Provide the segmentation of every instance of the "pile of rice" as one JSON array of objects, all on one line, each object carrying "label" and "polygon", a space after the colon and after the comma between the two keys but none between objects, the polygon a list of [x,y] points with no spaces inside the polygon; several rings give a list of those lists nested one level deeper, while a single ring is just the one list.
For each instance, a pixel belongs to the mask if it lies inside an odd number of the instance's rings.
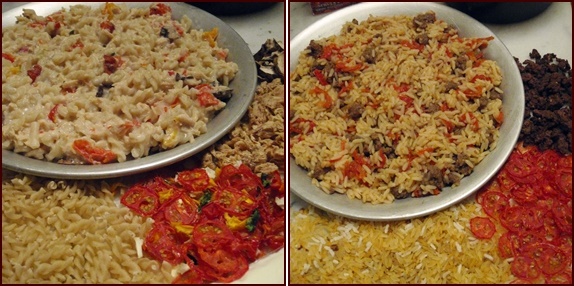
[{"label": "pile of rice", "polygon": [[[500,70],[494,61],[481,58],[490,38],[463,38],[454,27],[439,19],[424,24],[416,23],[419,17],[405,16],[381,17],[371,16],[364,21],[347,22],[338,35],[315,40],[299,55],[298,63],[290,75],[290,152],[298,165],[308,170],[314,184],[327,193],[345,193],[348,197],[374,203],[391,203],[397,198],[437,194],[443,187],[456,186],[462,177],[471,173],[473,168],[497,146],[499,125],[502,121],[500,89],[502,78]],[[440,171],[438,177],[424,177],[432,167]]]},{"label": "pile of rice", "polygon": [[516,278],[510,273],[510,260],[498,257],[497,242],[502,232],[498,231],[492,239],[484,240],[475,239],[469,228],[469,220],[476,216],[484,216],[479,205],[471,198],[464,202],[441,212],[422,218],[398,222],[378,222],[356,221],[328,214],[312,207],[308,207],[291,214],[289,250],[290,263],[289,274],[290,283],[323,283],[350,284],[361,283],[402,284],[435,283],[439,284],[454,283],[508,283]]},{"label": "pile of rice", "polygon": [[[93,148],[113,152],[119,162],[142,157],[189,142],[206,132],[206,124],[216,111],[225,107],[225,103],[218,100],[207,105],[199,102],[201,93],[207,84],[212,93],[229,91],[228,85],[239,71],[236,63],[225,61],[229,50],[218,46],[215,39],[219,30],[204,31],[193,27],[190,19],[185,16],[177,20],[172,19],[171,11],[165,11],[165,4],[152,4],[147,8],[129,8],[122,4],[107,3],[96,10],[84,5],[75,5],[44,17],[26,8],[15,24],[2,29],[2,110],[3,114],[2,147],[29,157],[68,164],[90,164],[75,151],[71,144],[78,139],[87,140]],[[39,72],[34,81],[30,75]]]},{"label": "pile of rice", "polygon": [[168,283],[173,279],[172,272],[173,268],[168,262],[161,263],[138,252],[138,241],[141,242],[153,223],[151,219],[145,220],[119,204],[116,198],[121,187],[117,184],[111,185],[105,182],[71,181],[59,181],[43,179],[32,176],[11,174],[9,177],[3,174],[2,193],[2,283]]}]

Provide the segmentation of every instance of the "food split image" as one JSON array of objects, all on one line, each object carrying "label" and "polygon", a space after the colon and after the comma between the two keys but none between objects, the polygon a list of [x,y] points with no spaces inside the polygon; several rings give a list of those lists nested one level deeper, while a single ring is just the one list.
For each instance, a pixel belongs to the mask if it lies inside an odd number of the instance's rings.
[{"label": "food split image", "polygon": [[242,3],[240,10],[234,3],[3,3],[2,52],[2,283],[182,283],[212,283],[285,284],[286,195],[285,148],[284,3]]},{"label": "food split image", "polygon": [[571,5],[559,3],[371,3],[335,2],[313,3],[290,3],[288,150],[289,154],[289,282],[295,284],[377,284],[572,283],[572,62]]}]

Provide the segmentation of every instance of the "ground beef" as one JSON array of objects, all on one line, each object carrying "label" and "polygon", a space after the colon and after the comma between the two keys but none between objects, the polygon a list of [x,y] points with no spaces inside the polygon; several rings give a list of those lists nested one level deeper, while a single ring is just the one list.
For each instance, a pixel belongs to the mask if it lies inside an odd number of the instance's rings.
[{"label": "ground beef", "polygon": [[261,82],[258,86],[253,100],[247,112],[238,125],[228,134],[200,154],[202,161],[202,167],[208,167],[214,169],[240,161],[254,170],[258,174],[268,174],[277,170],[285,172],[284,127],[284,93],[285,89],[280,79],[275,79],[271,82]]},{"label": "ground beef", "polygon": [[428,24],[434,23],[436,20],[436,16],[434,12],[428,12],[426,13],[417,15],[413,20],[413,25],[417,28],[425,29],[426,28]]},{"label": "ground beef", "polygon": [[321,55],[323,51],[323,47],[320,44],[313,40],[311,40],[309,46],[306,48],[310,50],[310,55],[315,58],[317,58]]},{"label": "ground beef", "polygon": [[525,109],[524,120],[519,139],[526,145],[535,145],[541,150],[553,149],[562,154],[572,154],[572,71],[569,63],[565,60],[557,58],[555,54],[549,53],[541,56],[535,48],[530,54],[530,58],[521,63],[516,57],[515,60],[521,73],[525,91]]}]

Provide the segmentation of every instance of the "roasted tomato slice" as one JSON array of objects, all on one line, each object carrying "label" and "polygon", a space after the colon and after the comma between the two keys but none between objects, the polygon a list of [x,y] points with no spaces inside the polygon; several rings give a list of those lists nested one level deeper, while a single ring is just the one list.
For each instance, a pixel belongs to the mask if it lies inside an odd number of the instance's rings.
[{"label": "roasted tomato slice", "polygon": [[178,197],[182,192],[178,186],[174,183],[172,179],[164,178],[160,176],[156,176],[154,179],[144,184],[147,188],[157,193],[159,198],[160,204],[164,204]]},{"label": "roasted tomato slice", "polygon": [[517,152],[513,152],[509,159],[506,163],[504,168],[513,179],[518,182],[523,183],[533,183],[536,181],[536,177],[534,176],[537,172],[537,168],[534,164],[524,157]]},{"label": "roasted tomato slice", "polygon": [[567,265],[569,261],[566,253],[565,253],[559,248],[552,244],[548,243],[534,243],[524,248],[525,255],[531,258],[535,261],[542,272],[548,275],[553,275],[558,273],[562,271]]},{"label": "roasted tomato slice", "polygon": [[189,235],[193,229],[192,226],[198,219],[198,208],[197,203],[187,196],[188,195],[183,194],[178,198],[172,201],[163,209],[163,213],[166,221],[170,223],[177,231],[188,234]]},{"label": "roasted tomato slice", "polygon": [[511,262],[511,273],[520,278],[529,279],[534,279],[536,278],[541,274],[534,259],[524,256],[518,256]]},{"label": "roasted tomato slice", "polygon": [[155,222],[150,231],[146,236],[143,247],[144,251],[148,252],[151,256],[160,261],[166,261],[174,265],[184,262],[186,253],[182,243],[182,239],[178,237],[175,230],[167,222],[159,221],[160,222]]},{"label": "roasted tomato slice", "polygon": [[233,234],[225,224],[218,220],[208,220],[200,223],[194,228],[192,238],[195,245],[199,248],[204,248],[209,249],[222,247],[231,243],[235,238]]},{"label": "roasted tomato slice", "polygon": [[476,237],[480,239],[488,239],[492,238],[492,237],[496,231],[496,227],[495,226],[489,218],[485,217],[475,217],[470,220],[470,228],[472,232],[475,236]]},{"label": "roasted tomato slice", "polygon": [[499,255],[503,258],[508,258],[513,257],[514,254],[512,242],[510,239],[510,233],[506,232],[499,238],[498,245]]},{"label": "roasted tomato slice", "polygon": [[249,216],[257,206],[256,199],[251,196],[245,189],[238,190],[231,186],[216,188],[213,195],[213,202],[219,205],[222,210],[230,215],[237,216],[241,218],[245,218]]},{"label": "roasted tomato slice", "polygon": [[176,278],[172,281],[172,284],[205,284],[210,282],[210,279],[207,278],[205,273],[204,272],[200,267],[196,266],[181,274]]},{"label": "roasted tomato slice", "polygon": [[242,277],[247,271],[249,267],[246,259],[242,256],[237,256],[228,251],[225,248],[213,249],[198,248],[199,258],[210,267],[203,268],[207,275],[212,277],[217,281],[226,283],[234,281]]},{"label": "roasted tomato slice", "polygon": [[223,167],[217,179],[217,183],[222,187],[231,186],[239,190],[246,190],[250,195],[254,197],[258,197],[260,192],[263,187],[260,178],[252,172],[247,166],[242,164],[237,168],[232,165],[228,165]]},{"label": "roasted tomato slice", "polygon": [[554,181],[557,188],[564,197],[571,199],[572,197],[572,169],[570,169],[562,168],[557,170],[555,175],[555,179]]},{"label": "roasted tomato slice", "polygon": [[158,211],[159,205],[159,198],[155,192],[143,186],[138,184],[133,186],[121,197],[120,202],[124,205],[129,208],[133,211],[142,216],[152,216]]},{"label": "roasted tomato slice", "polygon": [[478,200],[482,206],[484,211],[490,216],[494,218],[498,218],[503,211],[509,206],[509,201],[508,197],[501,192],[493,191],[488,191],[479,195],[479,199]]},{"label": "roasted tomato slice", "polygon": [[178,173],[176,178],[177,182],[183,186],[187,190],[193,193],[202,193],[209,187],[210,183],[210,179],[208,175],[206,170],[200,168],[196,169],[183,171]]}]

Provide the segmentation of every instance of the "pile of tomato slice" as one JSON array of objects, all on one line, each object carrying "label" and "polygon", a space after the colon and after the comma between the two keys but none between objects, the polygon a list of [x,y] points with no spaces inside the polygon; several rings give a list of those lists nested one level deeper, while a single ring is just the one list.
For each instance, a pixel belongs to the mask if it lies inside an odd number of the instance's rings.
[{"label": "pile of tomato slice", "polygon": [[504,232],[498,242],[499,255],[503,258],[512,258],[511,273],[518,278],[513,283],[572,283],[572,155],[562,156],[553,150],[540,151],[534,146],[524,147],[520,144],[512,153],[509,159],[495,179],[479,191],[477,201],[489,217],[476,217],[470,220],[471,231],[478,239],[491,239],[496,231],[495,223],[500,223]]},{"label": "pile of tomato slice", "polygon": [[249,263],[284,246],[285,236],[285,209],[277,204],[276,199],[285,197],[285,190],[281,175],[277,172],[260,177],[255,174],[245,165],[236,166],[227,165],[216,171],[215,179],[210,178],[206,170],[200,168],[182,171],[173,176],[158,176],[130,187],[121,198],[120,202],[141,216],[154,218],[153,228],[147,233],[142,249],[152,257],[161,261],[166,261],[174,265],[186,263],[190,269],[175,279],[174,283],[190,283],[195,284],[217,282],[231,282],[243,276],[249,268]]}]

